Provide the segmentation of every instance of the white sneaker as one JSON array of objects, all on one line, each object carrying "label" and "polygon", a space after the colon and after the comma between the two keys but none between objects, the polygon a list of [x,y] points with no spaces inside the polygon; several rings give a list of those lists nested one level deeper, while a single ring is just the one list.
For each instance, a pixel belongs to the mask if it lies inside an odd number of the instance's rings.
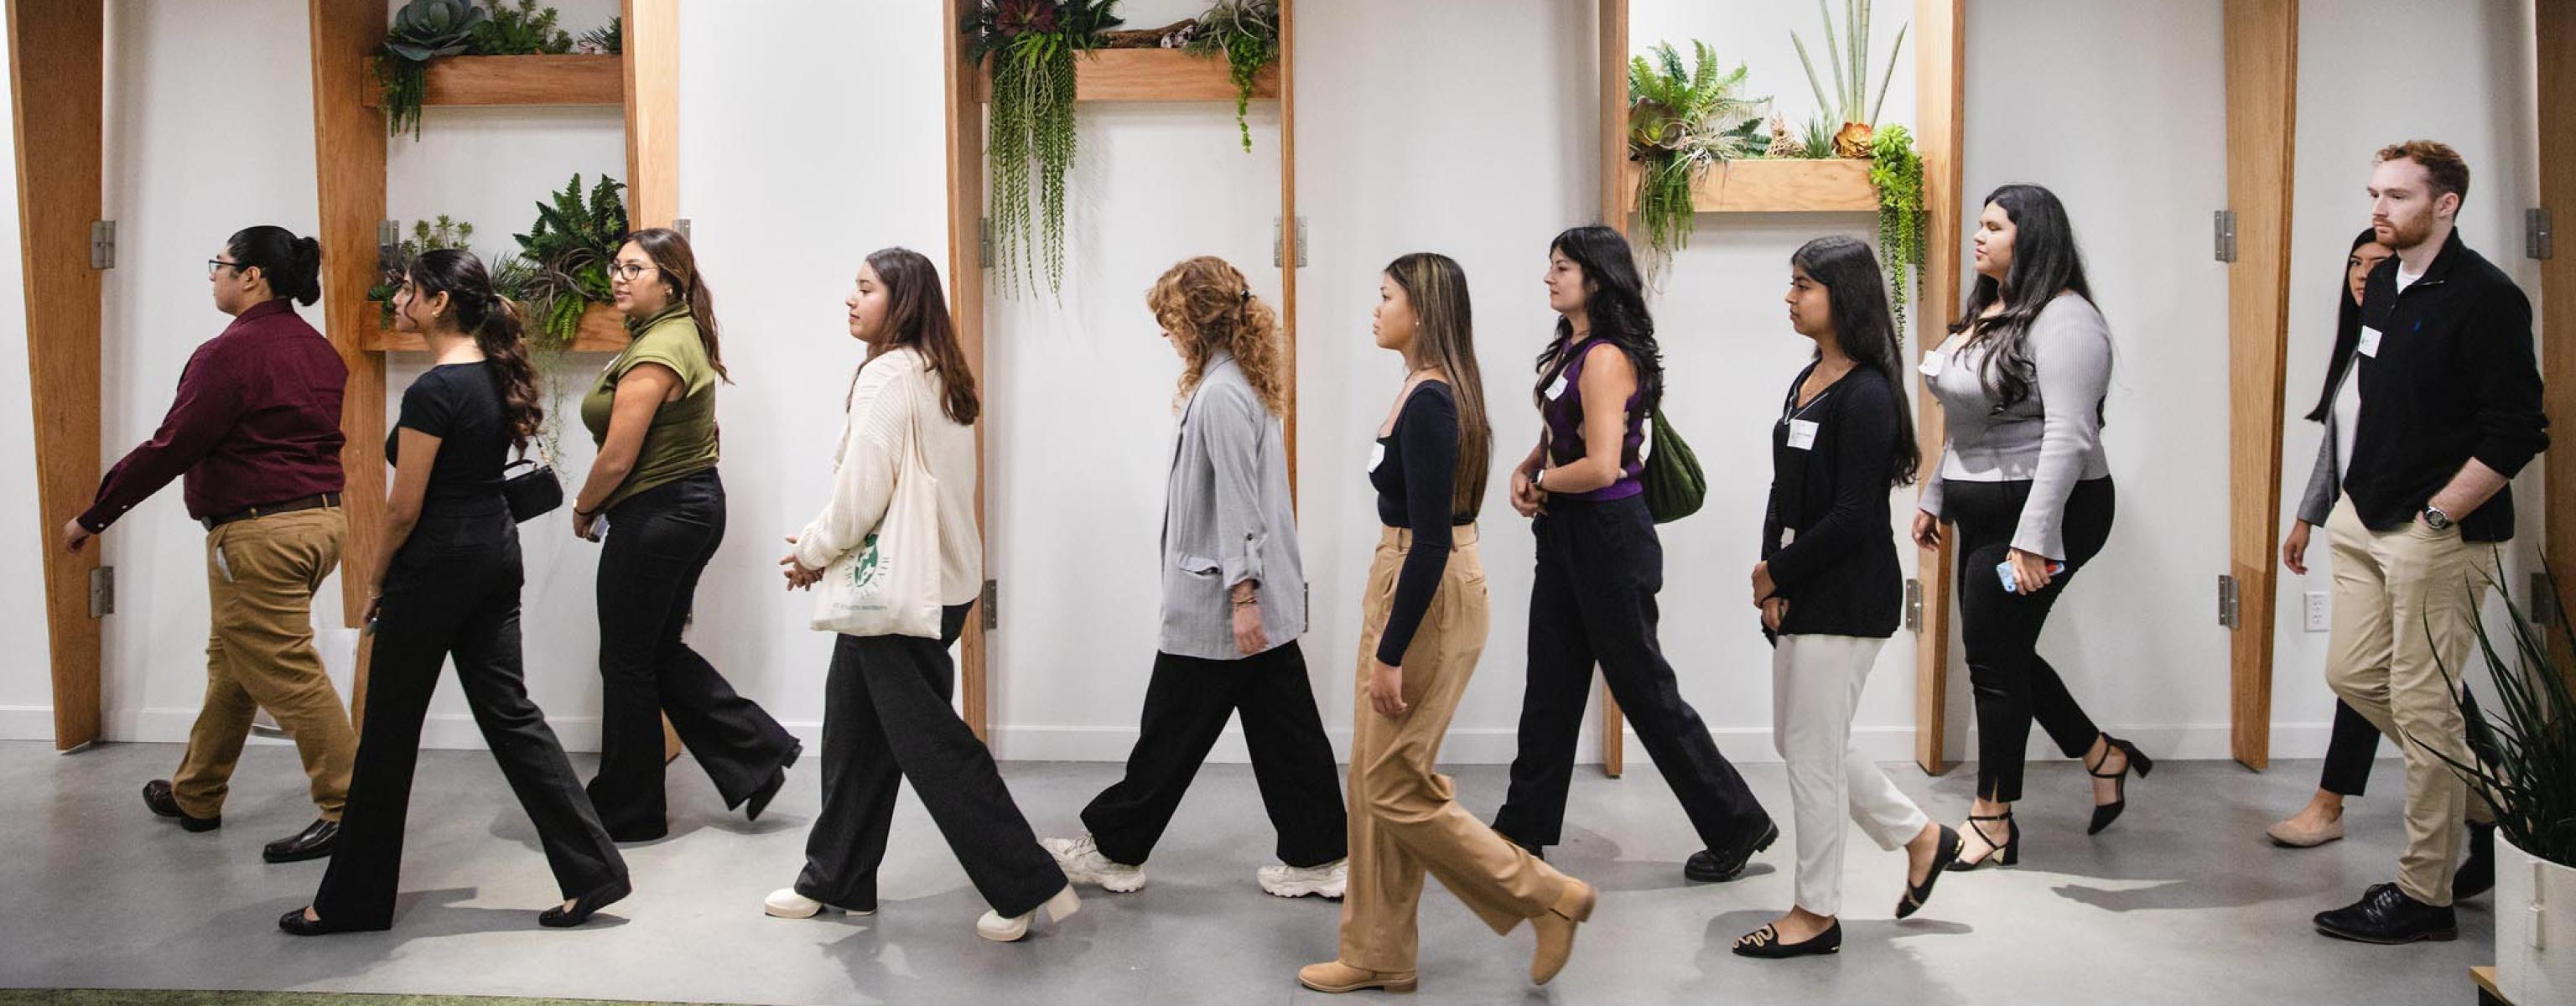
[{"label": "white sneaker", "polygon": [[1295,867],[1282,863],[1263,866],[1257,872],[1258,883],[1266,893],[1281,897],[1317,896],[1335,900],[1343,898],[1346,890],[1348,863],[1346,858],[1316,867]]},{"label": "white sneaker", "polygon": [[1080,902],[1071,883],[1036,909],[1017,917],[1005,918],[990,909],[980,917],[975,926],[977,935],[988,940],[999,942],[1016,942],[1027,935],[1036,916],[1042,913],[1052,922],[1060,922],[1079,910]]},{"label": "white sneaker", "polygon": [[873,916],[873,910],[854,911],[837,907],[806,897],[789,887],[771,892],[764,901],[764,913],[772,917],[792,919],[803,919],[810,918],[826,910],[841,912],[858,917]]},{"label": "white sneaker", "polygon": [[1141,889],[1147,883],[1143,867],[1112,862],[1099,852],[1092,836],[1086,835],[1078,839],[1046,838],[1040,842],[1054,857],[1070,882],[1094,884],[1111,893],[1130,893]]}]

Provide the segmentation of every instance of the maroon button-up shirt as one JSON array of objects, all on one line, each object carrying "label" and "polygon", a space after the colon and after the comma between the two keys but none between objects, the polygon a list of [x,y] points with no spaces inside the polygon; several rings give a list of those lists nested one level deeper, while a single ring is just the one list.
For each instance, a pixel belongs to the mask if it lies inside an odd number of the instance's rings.
[{"label": "maroon button-up shirt", "polygon": [[348,370],[328,341],[294,312],[291,302],[281,297],[243,310],[221,334],[198,347],[183,372],[173,404],[153,437],[131,451],[106,473],[92,507],[77,519],[83,528],[98,533],[183,472],[184,501],[190,516],[202,519],[343,489],[341,411]]}]

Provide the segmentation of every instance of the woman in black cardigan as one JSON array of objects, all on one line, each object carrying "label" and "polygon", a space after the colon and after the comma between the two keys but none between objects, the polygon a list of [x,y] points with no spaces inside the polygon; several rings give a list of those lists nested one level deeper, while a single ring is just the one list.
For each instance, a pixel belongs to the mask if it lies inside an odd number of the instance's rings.
[{"label": "woman in black cardigan", "polygon": [[1775,470],[1752,584],[1765,633],[1774,643],[1774,744],[1787,763],[1796,833],[1795,905],[1785,916],[1737,940],[1735,953],[1768,959],[1838,951],[1843,819],[1847,814],[1885,850],[1908,850],[1908,889],[1894,910],[1900,919],[1918,910],[1961,845],[1957,833],[1934,823],[1849,743],[1851,718],[1873,660],[1900,623],[1901,581],[1889,504],[1890,489],[1912,482],[1920,459],[1899,378],[1897,338],[1877,261],[1867,245],[1847,236],[1811,240],[1793,255],[1787,301],[1792,328],[1816,343],[1816,359],[1794,380],[1772,431]]}]

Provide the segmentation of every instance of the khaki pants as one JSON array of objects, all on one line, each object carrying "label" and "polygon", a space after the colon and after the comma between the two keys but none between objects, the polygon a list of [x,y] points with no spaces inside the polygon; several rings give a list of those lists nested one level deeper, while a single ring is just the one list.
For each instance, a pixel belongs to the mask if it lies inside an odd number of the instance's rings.
[{"label": "khaki pants", "polygon": [[348,714],[323,668],[313,643],[311,599],[338,563],[347,517],[337,506],[236,521],[213,528],[206,537],[212,631],[208,646],[208,686],[182,762],[172,780],[175,801],[191,816],[212,817],[221,812],[230,779],[258,708],[266,708],[296,742],[321,820],[338,820],[349,784],[356,745]]},{"label": "khaki pants", "polygon": [[2385,534],[2366,528],[2348,499],[2338,504],[2327,522],[2333,577],[2333,613],[2328,664],[2329,682],[2341,699],[2397,744],[2405,760],[2407,845],[2401,857],[2397,885],[2410,898],[2435,906],[2452,904],[2452,868],[2458,852],[2470,797],[2465,783],[2433,751],[2467,764],[2463,719],[2449,682],[2463,680],[2476,653],[2478,605],[2498,567],[2495,546],[2463,541],[2457,528],[2437,533],[2417,521]]},{"label": "khaki pants", "polygon": [[1418,903],[1427,870],[1500,935],[1555,904],[1568,879],[1499,835],[1456,803],[1450,779],[1434,772],[1439,747],[1482,650],[1489,629],[1489,603],[1473,525],[1455,528],[1455,545],[1428,611],[1404,655],[1402,693],[1410,712],[1393,720],[1375,713],[1365,696],[1411,532],[1387,528],[1370,569],[1359,650],[1359,695],[1349,788],[1349,860],[1338,956],[1342,964],[1378,972],[1411,973],[1416,969]]}]

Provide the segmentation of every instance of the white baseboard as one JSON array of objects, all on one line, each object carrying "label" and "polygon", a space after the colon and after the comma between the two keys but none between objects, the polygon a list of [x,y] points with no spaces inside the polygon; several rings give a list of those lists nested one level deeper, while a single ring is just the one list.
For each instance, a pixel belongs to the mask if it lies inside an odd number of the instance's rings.
[{"label": "white baseboard", "polygon": [[[1002,725],[991,730],[993,753],[1004,761],[1124,761],[1138,734],[1134,726],[1050,726]],[[2111,726],[2112,733],[2134,742],[2156,759],[2225,760],[2231,757],[2230,730],[2225,724]],[[113,741],[184,743],[197,711],[193,709],[161,708],[110,717],[109,739]],[[1443,744],[1442,761],[1452,764],[1506,764],[1517,750],[1515,730],[1495,729],[1453,729]],[[2328,723],[2284,723],[2273,727],[2271,755],[2276,759],[2313,759],[2323,755],[2331,729]],[[1856,728],[1853,739],[1862,753],[1876,762],[1903,762],[1912,760],[1915,731],[1910,725]],[[1724,755],[1747,765],[1778,763],[1767,728],[1731,728],[1712,731]],[[424,749],[480,749],[485,745],[471,717],[451,714],[430,717],[422,729]],[[50,706],[0,706],[0,740],[52,740],[53,726]],[[596,752],[601,735],[598,718],[550,717],[549,722],[568,751]],[[1236,764],[1249,761],[1239,728],[1229,727],[1210,755],[1210,762]],[[783,723],[813,751],[820,751],[821,725],[816,722]],[[1641,763],[1651,760],[1632,731],[1625,742],[1626,756]],[[1949,752],[1954,763],[1973,759],[1973,734]],[[2058,755],[2035,731],[2030,754],[2039,760]],[[1580,745],[1576,760],[1586,764],[1599,761],[1597,743]],[[1350,731],[1328,730],[1337,752],[1348,754]],[[2380,758],[2398,757],[2394,745],[2382,744]],[[252,743],[287,743],[254,736]]]}]

